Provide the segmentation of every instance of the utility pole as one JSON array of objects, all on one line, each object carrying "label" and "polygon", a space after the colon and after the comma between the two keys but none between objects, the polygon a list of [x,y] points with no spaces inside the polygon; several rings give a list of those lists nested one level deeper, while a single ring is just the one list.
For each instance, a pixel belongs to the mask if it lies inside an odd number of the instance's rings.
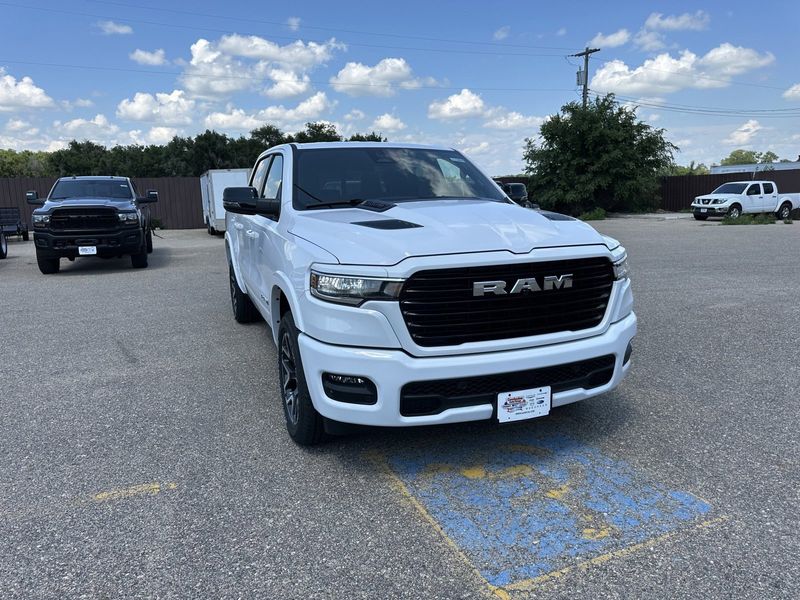
[{"label": "utility pole", "polygon": [[584,66],[583,71],[578,71],[578,84],[583,86],[583,92],[582,96],[583,102],[583,108],[586,109],[588,100],[588,80],[589,56],[594,53],[601,50],[598,48],[592,48],[586,47],[584,51],[582,52],[570,55],[572,57],[584,57]]}]

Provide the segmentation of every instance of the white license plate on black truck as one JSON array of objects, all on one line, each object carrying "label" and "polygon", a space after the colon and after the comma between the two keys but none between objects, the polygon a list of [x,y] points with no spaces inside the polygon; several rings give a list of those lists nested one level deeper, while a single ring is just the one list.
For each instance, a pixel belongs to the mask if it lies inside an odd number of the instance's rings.
[{"label": "white license plate on black truck", "polygon": [[96,246],[79,246],[78,251],[79,249],[79,255],[84,256],[95,255],[97,254],[97,250]]}]

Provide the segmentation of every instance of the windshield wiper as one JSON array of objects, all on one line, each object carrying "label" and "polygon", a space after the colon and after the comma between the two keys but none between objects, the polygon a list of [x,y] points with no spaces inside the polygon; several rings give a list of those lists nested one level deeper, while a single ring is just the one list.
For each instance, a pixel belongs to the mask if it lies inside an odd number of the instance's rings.
[{"label": "windshield wiper", "polygon": [[365,202],[365,199],[355,198],[354,199],[324,202],[320,200],[317,204],[312,204],[304,208],[311,209],[330,207],[345,206],[353,207],[357,206]]}]

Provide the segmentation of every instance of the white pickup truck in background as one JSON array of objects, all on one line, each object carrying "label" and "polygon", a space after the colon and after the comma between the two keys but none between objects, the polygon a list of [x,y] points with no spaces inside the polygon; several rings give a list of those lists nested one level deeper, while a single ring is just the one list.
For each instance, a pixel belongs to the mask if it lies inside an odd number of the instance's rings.
[{"label": "white pickup truck in background", "polygon": [[788,219],[793,210],[800,208],[800,193],[780,193],[776,183],[769,181],[742,181],[725,183],[709,194],[697,197],[691,205],[695,220],[705,220],[710,216],[728,216],[734,220],[742,214],[774,213],[778,219]]}]

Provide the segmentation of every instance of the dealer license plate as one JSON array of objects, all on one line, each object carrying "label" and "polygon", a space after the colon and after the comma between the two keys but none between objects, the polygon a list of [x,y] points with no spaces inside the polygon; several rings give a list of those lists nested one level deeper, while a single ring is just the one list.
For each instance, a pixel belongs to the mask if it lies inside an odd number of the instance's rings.
[{"label": "dealer license plate", "polygon": [[79,255],[83,256],[92,255],[97,255],[97,250],[96,246],[81,246],[77,249],[79,250]]},{"label": "dealer license plate", "polygon": [[542,387],[503,393],[498,394],[497,405],[497,419],[501,423],[530,419],[548,415],[551,407],[551,386]]},{"label": "dealer license plate", "polygon": [[701,208],[700,211],[702,213],[706,213],[707,211],[707,209],[705,208]]}]

